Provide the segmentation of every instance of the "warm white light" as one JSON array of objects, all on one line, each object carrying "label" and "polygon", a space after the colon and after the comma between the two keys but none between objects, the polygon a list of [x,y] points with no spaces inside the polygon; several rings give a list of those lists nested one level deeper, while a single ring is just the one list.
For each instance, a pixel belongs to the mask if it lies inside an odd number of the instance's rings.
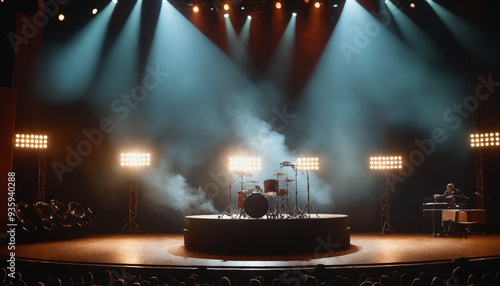
[{"label": "warm white light", "polygon": [[62,13],[58,15],[58,20],[60,21],[64,21],[65,19],[64,13],[63,15]]},{"label": "warm white light", "polygon": [[29,134],[15,134],[15,147],[28,148],[42,149],[46,149],[47,147],[47,135]]},{"label": "warm white light", "polygon": [[402,167],[402,157],[400,156],[372,156],[374,157],[370,157],[370,169],[401,169]]},{"label": "warm white light", "polygon": [[121,155],[120,162],[121,166],[130,167],[135,167],[150,166],[151,161],[151,157],[150,153],[121,153]]},{"label": "warm white light", "polygon": [[313,170],[319,170],[319,158],[315,157],[302,157],[296,159],[295,164],[296,168],[302,170],[308,170],[306,171]]},{"label": "warm white light", "polygon": [[482,133],[470,134],[470,143],[471,147],[477,148],[478,147],[483,147],[500,146],[500,133],[498,132],[491,132],[489,133]]},{"label": "warm white light", "polygon": [[230,157],[229,160],[229,170],[232,171],[257,171],[261,169],[261,158],[259,157]]},{"label": "warm white light", "polygon": [[97,14],[98,10],[99,9],[95,8],[92,10],[92,14],[94,15]]}]

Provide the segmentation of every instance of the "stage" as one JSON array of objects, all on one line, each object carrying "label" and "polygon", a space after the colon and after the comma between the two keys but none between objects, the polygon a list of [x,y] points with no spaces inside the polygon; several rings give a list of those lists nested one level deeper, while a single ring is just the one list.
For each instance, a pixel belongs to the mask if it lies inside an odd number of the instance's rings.
[{"label": "stage", "polygon": [[[163,234],[141,233],[139,234],[122,234],[92,235],[82,238],[60,241],[16,245],[16,260],[21,261],[42,262],[50,264],[70,264],[102,266],[108,267],[123,266],[150,268],[183,268],[204,267],[212,269],[285,269],[307,267],[322,264],[326,267],[337,268],[370,267],[381,267],[395,265],[441,263],[462,257],[477,259],[500,257],[500,235],[470,235],[467,239],[455,237],[434,237],[429,234],[365,234],[356,233],[351,234],[351,244],[346,249],[322,252],[307,252],[299,254],[213,254],[189,250],[185,247],[183,234]],[[2,247],[0,255],[6,257],[9,253],[6,247]],[[320,247],[328,248],[328,244]]]},{"label": "stage", "polygon": [[256,253],[260,254],[275,253],[316,252],[330,252],[350,247],[350,231],[347,215],[339,214],[309,214],[306,218],[280,219],[270,219],[265,216],[259,219],[247,218],[233,219],[227,215],[221,218],[217,215],[198,215],[185,217],[184,243],[188,250],[199,250],[217,253]]}]

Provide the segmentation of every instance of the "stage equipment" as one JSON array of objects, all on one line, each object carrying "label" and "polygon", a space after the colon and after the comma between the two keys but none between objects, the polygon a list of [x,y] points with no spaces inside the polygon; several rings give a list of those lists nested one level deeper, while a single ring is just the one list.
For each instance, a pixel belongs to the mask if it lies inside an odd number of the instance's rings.
[{"label": "stage equipment", "polygon": [[470,232],[472,225],[478,224],[482,224],[486,223],[486,210],[482,209],[455,209],[453,210],[442,210],[443,231],[441,234],[445,236],[459,236],[463,235],[466,239]]},{"label": "stage equipment", "polygon": [[274,179],[269,179],[264,181],[264,191],[266,195],[271,196],[275,196],[278,194],[279,188],[279,181]]},{"label": "stage equipment", "polygon": [[309,171],[314,171],[319,170],[319,159],[316,157],[301,157],[296,159],[295,165],[298,170],[304,170],[306,171],[307,181],[307,203],[303,211],[305,213],[307,212],[310,218],[311,212],[311,211],[316,214],[317,218],[319,216],[312,206],[310,202],[310,190],[309,175]]},{"label": "stage equipment", "polygon": [[254,193],[249,196],[248,196],[244,202],[244,210],[246,214],[252,218],[260,218],[267,214],[267,213],[269,209],[269,202],[266,197],[259,193]]},{"label": "stage equipment", "polygon": [[[477,209],[484,209],[484,179],[482,159],[482,149],[489,147],[500,147],[500,133],[496,132],[482,133],[476,132],[470,135],[470,146],[474,149],[475,161],[476,187],[476,191]],[[472,112],[472,117],[473,129],[477,130],[478,128],[477,120],[478,121],[476,112]]]},{"label": "stage equipment", "polygon": [[390,194],[389,185],[387,179],[387,171],[394,169],[402,169],[402,156],[371,156],[370,159],[370,170],[378,170],[382,171],[381,174],[381,221],[382,235],[386,231],[395,231],[395,230],[390,223]]},{"label": "stage equipment", "polygon": [[48,144],[48,136],[43,134],[15,134],[15,140],[14,145],[16,148],[27,149],[38,149],[38,191],[36,197],[36,201],[44,201],[45,195],[45,179],[46,173],[45,169],[46,165],[46,151]]},{"label": "stage equipment", "polygon": [[[292,168],[295,172],[295,207],[291,210],[289,210],[289,216],[293,218],[300,218],[304,217],[305,213],[299,208],[298,203],[298,189],[297,185],[298,173],[298,169],[294,163],[288,161],[284,161],[279,163],[281,168],[286,167],[292,167]],[[286,175],[283,172],[282,175]],[[288,187],[288,182],[287,185]]]},{"label": "stage equipment", "polygon": [[[261,159],[258,157],[229,157],[229,163],[228,168],[230,172],[229,197],[229,204],[218,218],[222,218],[225,214],[232,217],[237,215],[244,216],[244,211],[242,207],[235,207],[232,203],[232,184],[238,180],[238,177],[233,181],[231,176],[231,172],[239,176],[241,188],[240,190],[243,194],[244,188],[244,182],[243,178],[253,176],[253,174],[247,171],[259,171],[261,168]],[[240,197],[240,201],[241,199],[244,197]],[[238,206],[238,200],[237,203]]]},{"label": "stage equipment", "polygon": [[127,223],[123,228],[121,232],[140,232],[140,229],[137,223],[137,207],[138,185],[138,171],[140,168],[150,166],[151,161],[151,157],[150,153],[121,153],[120,165],[128,169],[130,175],[129,180],[129,218]]}]

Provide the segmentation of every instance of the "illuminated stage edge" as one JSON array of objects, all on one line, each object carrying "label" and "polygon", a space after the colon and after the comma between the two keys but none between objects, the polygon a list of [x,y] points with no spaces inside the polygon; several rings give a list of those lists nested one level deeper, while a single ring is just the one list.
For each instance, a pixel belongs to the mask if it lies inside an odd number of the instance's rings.
[{"label": "illuminated stage edge", "polygon": [[319,218],[315,214],[311,214],[310,218],[282,219],[269,219],[265,217],[260,219],[233,219],[226,216],[220,219],[215,215],[197,215],[185,217],[184,242],[185,247],[191,250],[205,251],[209,252],[254,253],[284,252],[288,253],[306,251],[322,252],[345,248],[350,246],[350,228],[348,224],[348,216],[341,214],[319,214]]}]

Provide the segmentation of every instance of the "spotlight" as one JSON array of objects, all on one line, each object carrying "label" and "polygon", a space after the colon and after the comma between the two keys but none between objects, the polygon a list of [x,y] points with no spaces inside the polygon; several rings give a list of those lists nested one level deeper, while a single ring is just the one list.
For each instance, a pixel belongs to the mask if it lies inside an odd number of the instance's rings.
[{"label": "spotlight", "polygon": [[197,13],[198,11],[199,13],[199,8],[196,4],[193,8],[193,12]]},{"label": "spotlight", "polygon": [[137,167],[148,166],[150,165],[151,157],[150,153],[121,153],[121,166],[128,167]]},{"label": "spotlight", "polygon": [[228,18],[229,16],[228,12],[227,14],[226,12],[224,15],[225,18]]},{"label": "spotlight", "polygon": [[65,19],[64,13],[63,15],[62,13],[58,15],[58,20],[60,21],[64,21]]},{"label": "spotlight", "polygon": [[338,4],[333,4],[333,8],[337,8],[338,6]]},{"label": "spotlight", "polygon": [[230,157],[229,160],[229,170],[232,171],[257,171],[261,169],[261,159],[258,157]]},{"label": "spotlight", "polygon": [[275,5],[276,9],[281,9],[282,7],[282,6],[281,2],[276,2]]},{"label": "spotlight", "polygon": [[99,9],[95,8],[92,10],[92,14],[94,15],[97,14],[98,10]]},{"label": "spotlight", "polygon": [[292,16],[297,16],[297,14],[298,13],[294,12],[293,11]]},{"label": "spotlight", "polygon": [[225,3],[227,4],[224,4],[223,9],[226,11],[230,10],[229,9],[229,4]]},{"label": "spotlight", "polygon": [[304,4],[305,2],[306,4],[310,2],[310,0],[304,0]]},{"label": "spotlight", "polygon": [[248,20],[251,20],[252,18],[249,14],[247,17]]},{"label": "spotlight", "polygon": [[374,157],[370,157],[370,169],[401,169],[402,167],[402,157],[400,156],[376,156]]},{"label": "spotlight", "polygon": [[24,134],[23,134],[16,134],[15,137],[15,147],[22,148],[27,148],[46,149],[47,147],[47,143],[48,139],[47,135]]},{"label": "spotlight", "polygon": [[117,3],[119,1],[117,0],[112,0],[113,3]]},{"label": "spotlight", "polygon": [[319,159],[316,157],[301,157],[296,160],[295,165],[297,169],[302,170],[310,171],[311,170],[319,170]]},{"label": "spotlight", "polygon": [[413,8],[417,7],[416,6],[415,3],[410,3],[410,7]]},{"label": "spotlight", "polygon": [[320,8],[320,3],[319,2],[315,2],[314,5],[315,8]]},{"label": "spotlight", "polygon": [[484,147],[500,147],[500,133],[498,132],[492,133],[494,132],[490,133],[483,133],[471,134],[470,137],[471,147],[475,148]]},{"label": "spotlight", "polygon": [[245,7],[243,6],[242,5],[241,10],[245,10]]}]

